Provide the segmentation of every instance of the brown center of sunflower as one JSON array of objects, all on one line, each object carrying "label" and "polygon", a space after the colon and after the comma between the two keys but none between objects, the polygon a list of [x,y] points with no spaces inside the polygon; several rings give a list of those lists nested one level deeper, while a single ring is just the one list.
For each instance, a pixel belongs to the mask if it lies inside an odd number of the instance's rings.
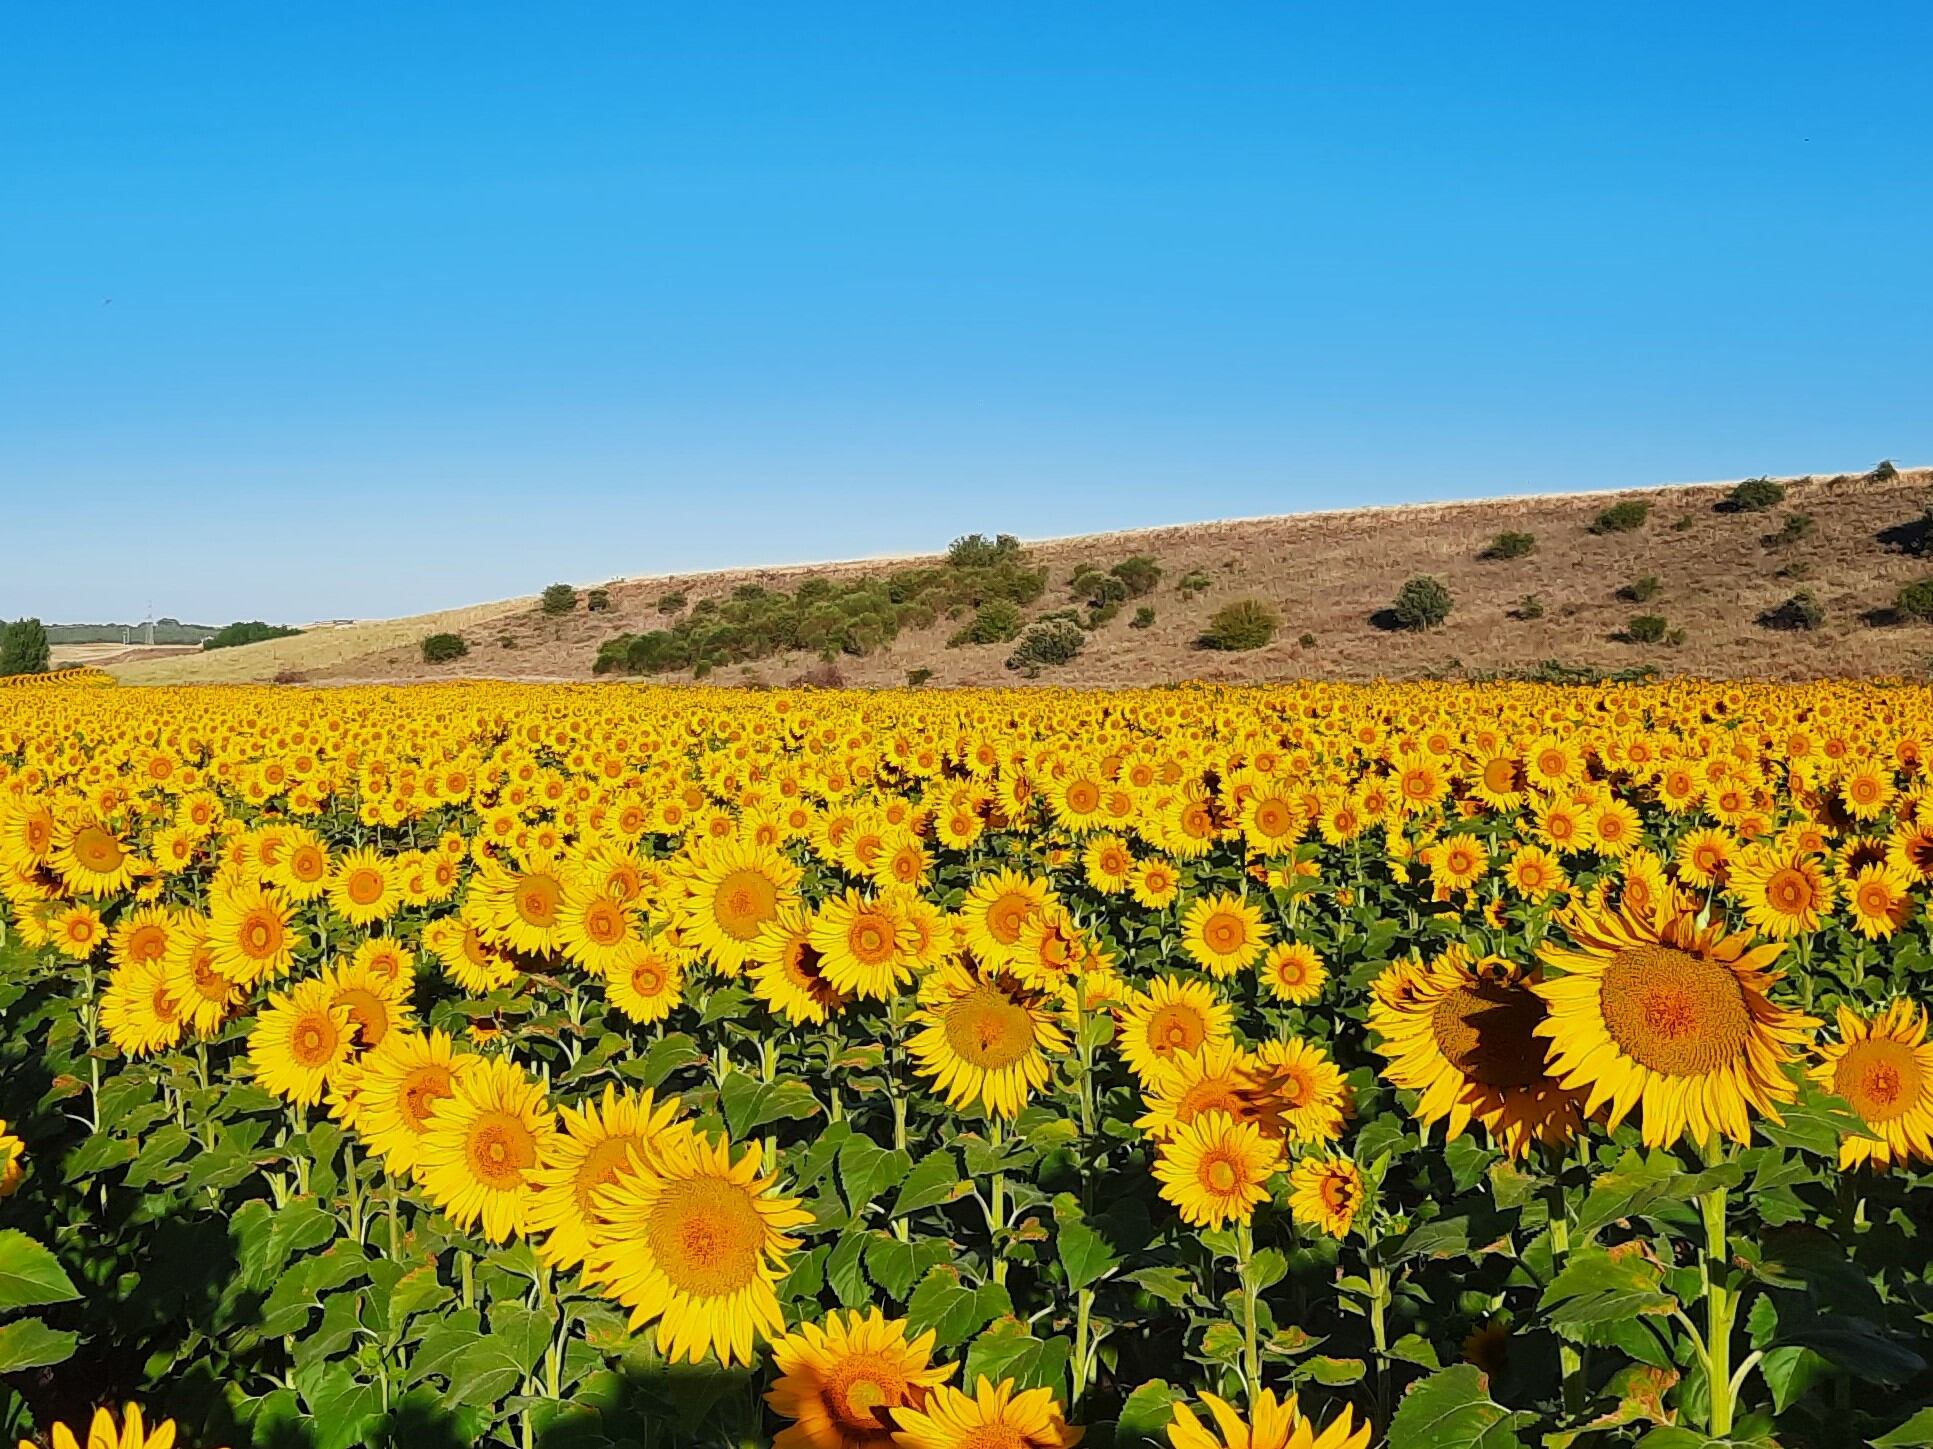
[{"label": "brown center of sunflower", "polygon": [[1198,1012],[1181,1004],[1167,1004],[1157,1008],[1151,1016],[1147,1035],[1150,1046],[1159,1054],[1194,1051],[1206,1038],[1206,1025]]},{"label": "brown center of sunflower", "polygon": [[352,904],[365,907],[376,904],[382,898],[384,887],[383,878],[378,871],[365,867],[351,871],[345,886],[345,891]]},{"label": "brown center of sunflower", "polygon": [[1092,813],[1100,804],[1100,789],[1094,782],[1083,779],[1075,782],[1068,788],[1067,799],[1071,810],[1080,814]]},{"label": "brown center of sunflower", "polygon": [[1769,904],[1785,914],[1798,914],[1809,908],[1812,902],[1812,891],[1810,883],[1804,873],[1795,868],[1785,867],[1774,873],[1767,882],[1766,897]]},{"label": "brown center of sunflower", "polygon": [[329,1063],[337,1044],[337,1030],[334,1023],[326,1016],[312,1014],[304,1017],[291,1034],[291,1054],[299,1065],[311,1070],[325,1066]]},{"label": "brown center of sunflower", "polygon": [[1231,953],[1241,948],[1246,942],[1246,928],[1242,918],[1232,912],[1223,911],[1212,914],[1204,925],[1203,938],[1212,950],[1224,954]]},{"label": "brown center of sunflower", "polygon": [[1276,962],[1274,970],[1277,981],[1285,987],[1294,987],[1302,985],[1306,980],[1308,974],[1306,964],[1298,955],[1286,954]]},{"label": "brown center of sunflower", "polygon": [[1433,1009],[1430,1026],[1437,1046],[1450,1065],[1468,1079],[1489,1086],[1508,1088],[1530,1086],[1545,1079],[1545,1044],[1533,1031],[1547,1012],[1542,999],[1524,987],[1485,982],[1459,987],[1443,997]]},{"label": "brown center of sunflower", "polygon": [[1026,1435],[1016,1426],[1001,1423],[979,1425],[967,1430],[956,1442],[960,1449],[1030,1449],[1036,1441]]},{"label": "brown center of sunflower", "polygon": [[633,967],[630,976],[631,986],[638,995],[649,998],[658,995],[663,988],[665,979],[662,971],[653,963],[646,961]]},{"label": "brown center of sunflower", "polygon": [[315,847],[305,845],[297,848],[291,855],[288,867],[290,875],[296,880],[309,883],[319,880],[325,872],[326,866],[325,859],[321,851]]},{"label": "brown center of sunflower", "polygon": [[1218,1195],[1232,1194],[1242,1183],[1243,1173],[1235,1162],[1225,1155],[1215,1154],[1204,1159],[1200,1171],[1200,1181],[1205,1188]]},{"label": "brown center of sunflower", "polygon": [[828,1413],[842,1429],[864,1442],[886,1444],[890,1439],[890,1430],[874,1410],[900,1406],[908,1401],[910,1386],[898,1366],[878,1354],[858,1353],[840,1357],[825,1376],[821,1393]]},{"label": "brown center of sunflower", "polygon": [[438,1064],[416,1067],[404,1077],[398,1097],[398,1105],[407,1126],[419,1134],[424,1128],[431,1112],[437,1102],[452,1095],[452,1073],[448,1067]]},{"label": "brown center of sunflower", "polygon": [[1739,1063],[1752,1031],[1751,1015],[1740,983],[1725,964],[1660,945],[1644,945],[1622,950],[1605,966],[1600,985],[1600,1005],[1609,1034],[1624,1052],[1644,1066],[1667,1076],[1698,1076]]},{"label": "brown center of sunflower", "polygon": [[515,1191],[523,1185],[525,1171],[535,1165],[537,1156],[535,1138],[527,1125],[518,1117],[500,1109],[488,1109],[480,1114],[469,1130],[467,1144],[469,1165],[476,1180],[486,1188],[497,1191]]},{"label": "brown center of sunflower", "polygon": [[1494,792],[1505,793],[1512,791],[1515,781],[1515,771],[1514,762],[1503,757],[1488,761],[1483,769],[1482,776],[1485,786]]},{"label": "brown center of sunflower", "polygon": [[1013,945],[1017,940],[1033,905],[1031,898],[1021,893],[1009,893],[996,899],[989,908],[987,915],[987,929],[994,939],[1004,945]]},{"label": "brown center of sunflower", "polygon": [[255,959],[263,959],[271,955],[281,946],[282,930],[280,923],[272,917],[261,914],[253,914],[245,922],[239,934],[240,944],[245,954]]},{"label": "brown center of sunflower", "polygon": [[1354,1183],[1348,1176],[1340,1172],[1330,1172],[1323,1177],[1320,1186],[1320,1195],[1326,1207],[1334,1213],[1351,1212],[1354,1207],[1357,1195]]},{"label": "brown center of sunflower", "polygon": [[167,935],[165,930],[152,924],[144,924],[136,929],[129,937],[127,954],[132,961],[149,962],[158,960],[165,954],[167,947]]},{"label": "brown center of sunflower", "polygon": [[520,878],[515,891],[515,907],[523,921],[530,926],[541,929],[551,927],[555,922],[562,896],[561,886],[554,878],[546,874],[532,874]]},{"label": "brown center of sunflower", "polygon": [[718,926],[729,935],[741,941],[750,941],[777,912],[777,887],[763,872],[748,868],[733,871],[723,878],[714,893],[713,910]]},{"label": "brown center of sunflower", "polygon": [[872,913],[861,913],[854,920],[848,934],[848,944],[853,954],[865,965],[878,966],[889,960],[895,948],[895,934],[888,924]]},{"label": "brown center of sunflower", "polygon": [[112,833],[99,826],[90,824],[81,828],[75,835],[72,848],[75,859],[88,871],[98,874],[109,874],[121,868],[125,854],[119,842]]},{"label": "brown center of sunflower", "polygon": [[1868,1124],[1881,1124],[1902,1116],[1916,1107],[1924,1089],[1924,1077],[1914,1051],[1906,1043],[1879,1037],[1851,1044],[1840,1060],[1834,1074],[1833,1091],[1851,1104]]},{"label": "brown center of sunflower", "polygon": [[765,1237],[764,1224],[751,1194],[742,1186],[717,1177],[697,1177],[669,1182],[649,1213],[645,1230],[657,1265],[676,1289],[699,1298],[723,1298],[747,1287],[758,1277]]},{"label": "brown center of sunflower", "polygon": [[995,985],[982,983],[945,1008],[943,1018],[944,1033],[953,1051],[969,1064],[994,1072],[1011,1066],[1027,1055],[1034,1045],[1034,1028],[1030,1014]]}]

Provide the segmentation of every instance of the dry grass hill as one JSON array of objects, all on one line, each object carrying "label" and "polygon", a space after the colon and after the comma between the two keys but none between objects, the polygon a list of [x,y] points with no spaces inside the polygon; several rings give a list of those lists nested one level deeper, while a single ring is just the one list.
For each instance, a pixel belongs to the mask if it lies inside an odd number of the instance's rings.
[{"label": "dry grass hill", "polygon": [[[1732,508],[1726,484],[1330,512],[1156,528],[1026,544],[1025,563],[1048,570],[1045,591],[1020,611],[1025,619],[1076,607],[1068,580],[1083,565],[1104,571],[1133,555],[1154,559],[1160,581],[1087,633],[1078,656],[1038,674],[1043,681],[1086,685],[1531,671],[1545,661],[1608,672],[1649,665],[1664,673],[1781,678],[1922,673],[1933,660],[1933,623],[1900,618],[1892,609],[1900,588],[1933,575],[1933,470],[1780,480],[1784,498],[1755,511]],[[448,678],[589,679],[603,640],[675,626],[695,609],[716,609],[748,586],[779,592],[847,585],[945,561],[937,556],[623,579],[607,583],[608,609],[547,616],[535,596],[398,620],[349,624],[207,654],[113,660],[106,667],[127,683],[273,681],[322,684]],[[797,650],[714,666],[714,683],[898,685],[922,669],[932,685],[1011,683],[1025,676],[1005,666],[1011,643],[949,645],[973,611],[904,619],[895,637],[864,655]],[[1241,599],[1262,600],[1281,620],[1270,643],[1237,653],[1203,648],[1199,641],[1218,610]],[[1420,574],[1441,580],[1454,604],[1441,628],[1393,629],[1386,613],[1402,583]],[[426,634],[460,633],[470,652],[447,664],[425,664],[418,644]],[[1821,610],[1809,627],[1780,627],[1772,612],[1802,592]],[[1649,505],[1641,524],[1608,532],[1595,521],[1620,502]],[[1503,532],[1530,535],[1533,547],[1515,557],[1485,557]],[[1629,638],[1635,616],[1659,618],[1665,638],[1643,643]],[[689,668],[654,677],[690,680]]]}]

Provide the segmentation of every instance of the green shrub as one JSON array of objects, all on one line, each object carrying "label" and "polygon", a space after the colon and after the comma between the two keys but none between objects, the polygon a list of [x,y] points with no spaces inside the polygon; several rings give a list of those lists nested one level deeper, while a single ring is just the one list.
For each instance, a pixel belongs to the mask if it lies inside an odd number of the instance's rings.
[{"label": "green shrub", "polygon": [[1196,594],[1206,591],[1212,584],[1212,577],[1205,570],[1195,569],[1184,575],[1178,582],[1177,589],[1185,598],[1191,598]]},{"label": "green shrub", "polygon": [[1447,587],[1431,576],[1419,576],[1409,579],[1400,589],[1392,606],[1392,612],[1401,627],[1413,630],[1427,630],[1439,627],[1452,612],[1453,602]]},{"label": "green shrub", "polygon": [[1814,531],[1814,518],[1808,513],[1795,513],[1784,518],[1780,529],[1762,536],[1760,542],[1768,551],[1790,546],[1811,536]]},{"label": "green shrub", "polygon": [[1882,483],[1893,481],[1899,477],[1899,471],[1891,459],[1883,459],[1867,474],[1867,482]]},{"label": "green shrub", "polygon": [[1129,597],[1128,585],[1113,573],[1105,573],[1090,565],[1083,565],[1075,570],[1069,581],[1070,595],[1095,609],[1111,603],[1117,604]]},{"label": "green shrub", "polygon": [[1143,605],[1138,607],[1135,614],[1128,624],[1130,628],[1141,630],[1152,627],[1156,619],[1156,611],[1154,607],[1149,605]]},{"label": "green shrub", "polygon": [[270,625],[260,620],[243,622],[236,622],[222,628],[203,642],[203,650],[210,650],[239,646],[273,639],[300,635],[304,631],[288,626]]},{"label": "green shrub", "polygon": [[1305,632],[1298,637],[1298,645],[1304,649],[1313,648],[1317,643],[1317,637],[1311,632]]},{"label": "green shrub", "polygon": [[611,598],[608,588],[592,588],[586,596],[587,610],[593,613],[610,611],[611,605]]},{"label": "green shrub", "polygon": [[1018,607],[1006,600],[994,599],[982,604],[965,626],[948,639],[948,647],[955,647],[1009,642],[1019,635],[1022,620]]},{"label": "green shrub", "polygon": [[420,643],[420,653],[424,662],[433,664],[450,661],[468,655],[469,645],[458,633],[440,632],[423,637]]},{"label": "green shrub", "polygon": [[1667,636],[1667,620],[1661,616],[1653,614],[1645,614],[1631,617],[1627,623],[1626,636],[1631,643],[1652,644],[1660,642]]},{"label": "green shrub", "polygon": [[1692,528],[1694,521],[1691,515],[1687,514],[1681,516],[1670,525],[1672,531],[1679,533],[1687,532]]},{"label": "green shrub", "polygon": [[1762,613],[1758,621],[1763,627],[1792,631],[1808,631],[1816,629],[1824,622],[1825,614],[1823,606],[1810,590],[1801,590],[1780,604]]},{"label": "green shrub", "polygon": [[657,611],[662,614],[673,614],[683,609],[687,602],[687,594],[682,591],[671,591],[660,596],[656,603]]},{"label": "green shrub", "polygon": [[1127,597],[1132,598],[1142,597],[1152,592],[1158,585],[1163,574],[1162,568],[1156,559],[1147,555],[1134,555],[1113,565],[1109,572],[1125,586]]},{"label": "green shrub", "polygon": [[1540,594],[1532,593],[1521,597],[1515,607],[1508,611],[1510,617],[1522,621],[1527,621],[1542,618],[1547,610]]},{"label": "green shrub", "polygon": [[561,615],[570,613],[575,609],[578,599],[577,591],[568,584],[559,583],[546,587],[541,596],[541,609],[547,615]]},{"label": "green shrub", "polygon": [[1625,500],[1610,506],[1600,512],[1589,527],[1591,533],[1601,535],[1634,531],[1642,527],[1647,520],[1651,509],[1651,503],[1638,500]]},{"label": "green shrub", "polygon": [[1036,674],[1040,668],[1063,664],[1073,659],[1084,646],[1087,636],[1077,623],[1065,618],[1040,620],[1028,627],[1020,636],[1006,663],[1008,668],[1026,671],[1029,675]]},{"label": "green shrub", "polygon": [[1638,603],[1647,602],[1659,593],[1661,586],[1656,575],[1644,575],[1621,587],[1617,592],[1618,598],[1627,602]]},{"label": "green shrub", "polygon": [[984,534],[975,533],[957,538],[949,545],[946,555],[946,563],[953,568],[985,568],[1018,558],[1023,552],[1018,538],[1010,534],[1000,534],[991,541]]},{"label": "green shrub", "polygon": [[1501,561],[1527,556],[1535,550],[1535,536],[1527,532],[1507,531],[1498,534],[1491,543],[1478,554],[1478,559],[1486,561]]},{"label": "green shrub", "polygon": [[922,666],[908,670],[906,674],[906,683],[908,687],[915,688],[923,686],[933,678],[935,672],[932,668]]},{"label": "green shrub", "polygon": [[1226,651],[1245,651],[1263,647],[1271,641],[1280,625],[1279,616],[1266,602],[1255,598],[1244,598],[1230,602],[1212,615],[1199,642],[1205,648]]},{"label": "green shrub", "polygon": [[1082,627],[1090,631],[1100,628],[1119,614],[1125,605],[1118,599],[1110,599],[1106,602],[1091,607],[1086,615],[1080,622]]},{"label": "green shrub", "polygon": [[45,627],[38,618],[29,617],[16,620],[0,628],[0,677],[48,672],[51,662],[51,647]]},{"label": "green shrub", "polygon": [[1786,496],[1786,489],[1783,484],[1768,477],[1758,477],[1740,482],[1731,489],[1719,506],[1721,511],[1736,513],[1765,512],[1783,502]]},{"label": "green shrub", "polygon": [[1933,578],[1927,578],[1902,587],[1897,594],[1895,607],[1901,615],[1924,622],[1933,622]]}]

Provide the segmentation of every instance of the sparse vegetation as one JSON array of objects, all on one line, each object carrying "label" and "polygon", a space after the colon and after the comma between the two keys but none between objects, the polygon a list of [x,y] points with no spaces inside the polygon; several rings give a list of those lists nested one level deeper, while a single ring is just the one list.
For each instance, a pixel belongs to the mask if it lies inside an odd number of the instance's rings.
[{"label": "sparse vegetation", "polygon": [[1152,627],[1156,620],[1156,609],[1148,604],[1138,607],[1128,626],[1133,629],[1142,630]]},{"label": "sparse vegetation", "polygon": [[1003,533],[990,540],[983,534],[975,533],[954,539],[946,552],[946,562],[949,567],[957,569],[981,569],[994,567],[1020,558],[1023,552],[1022,545],[1016,536]]},{"label": "sparse vegetation", "polygon": [[1021,634],[1015,648],[1006,662],[1008,668],[1024,671],[1032,678],[1041,668],[1065,664],[1079,654],[1086,643],[1086,634],[1078,624],[1067,618],[1050,618],[1035,622]]},{"label": "sparse vegetation", "polygon": [[278,638],[299,636],[303,631],[294,627],[268,624],[259,620],[230,623],[202,642],[202,648],[207,651],[240,646]]},{"label": "sparse vegetation", "polygon": [[1514,607],[1508,611],[1509,617],[1521,621],[1541,619],[1545,615],[1546,607],[1540,594],[1532,593],[1522,596]]},{"label": "sparse vegetation", "polygon": [[567,614],[575,610],[578,600],[577,591],[570,584],[558,583],[546,587],[541,596],[541,606],[543,614],[555,616]]},{"label": "sparse vegetation", "polygon": [[469,654],[469,646],[461,635],[450,632],[439,632],[424,637],[420,642],[420,653],[424,662],[430,664],[447,662]]},{"label": "sparse vegetation", "polygon": [[1020,610],[1011,600],[993,599],[980,605],[974,612],[969,622],[947,640],[948,647],[955,647],[1009,642],[1018,636],[1022,622]]},{"label": "sparse vegetation", "polygon": [[589,590],[586,599],[588,611],[593,613],[608,612],[611,607],[611,597],[608,588],[599,587]]},{"label": "sparse vegetation", "polygon": [[1190,571],[1181,578],[1177,587],[1184,599],[1192,599],[1195,595],[1205,591],[1212,586],[1212,578],[1205,570],[1195,569]]},{"label": "sparse vegetation", "polygon": [[1280,625],[1279,615],[1266,602],[1252,597],[1235,600],[1219,609],[1211,618],[1200,639],[1202,647],[1216,650],[1238,652],[1263,647],[1271,641]]},{"label": "sparse vegetation", "polygon": [[663,593],[656,602],[657,611],[661,614],[674,614],[685,608],[687,601],[687,594],[681,590]]},{"label": "sparse vegetation", "polygon": [[1891,459],[1882,459],[1866,476],[1866,481],[1873,483],[1884,483],[1894,481],[1899,475],[1899,471]]},{"label": "sparse vegetation", "polygon": [[1306,631],[1298,637],[1298,646],[1304,649],[1313,648],[1318,642],[1315,634]]},{"label": "sparse vegetation", "polygon": [[1801,590],[1778,605],[1763,612],[1758,621],[1763,627],[1788,631],[1809,631],[1817,629],[1825,620],[1825,611],[1823,606],[1810,590]]},{"label": "sparse vegetation", "polygon": [[1430,630],[1442,626],[1454,607],[1450,591],[1440,580],[1430,576],[1418,576],[1406,581],[1398,593],[1391,609],[1399,626],[1411,630]]},{"label": "sparse vegetation", "polygon": [[1493,541],[1478,554],[1478,559],[1486,561],[1500,561],[1524,557],[1534,552],[1536,545],[1535,535],[1520,531],[1506,531],[1498,533]]},{"label": "sparse vegetation", "polygon": [[1895,607],[1902,616],[1922,622],[1933,622],[1933,577],[1917,581],[1901,588],[1896,596]]},{"label": "sparse vegetation", "polygon": [[1784,484],[1767,476],[1745,480],[1735,485],[1717,507],[1719,511],[1733,513],[1752,513],[1768,511],[1784,501],[1787,491]]},{"label": "sparse vegetation", "polygon": [[1163,575],[1163,569],[1156,559],[1148,555],[1134,555],[1113,565],[1109,572],[1123,583],[1130,599],[1144,596],[1154,591]]},{"label": "sparse vegetation", "polygon": [[1760,542],[1765,549],[1774,550],[1790,546],[1813,536],[1815,521],[1810,513],[1797,513],[1786,516],[1780,529],[1762,536]]},{"label": "sparse vegetation", "polygon": [[1644,526],[1644,521],[1651,516],[1651,505],[1636,498],[1627,498],[1621,503],[1614,503],[1591,521],[1591,532],[1596,534],[1615,533],[1632,533]]},{"label": "sparse vegetation", "polygon": [[1617,590],[1617,597],[1625,602],[1638,603],[1648,602],[1660,592],[1661,587],[1660,582],[1656,575],[1646,574],[1624,585]]},{"label": "sparse vegetation", "polygon": [[922,666],[908,670],[906,676],[906,683],[908,687],[915,688],[921,687],[930,681],[934,676],[935,671],[929,667]]},{"label": "sparse vegetation", "polygon": [[1632,616],[1627,623],[1625,634],[1628,641],[1640,644],[1653,644],[1663,641],[1667,632],[1667,619],[1654,613]]}]

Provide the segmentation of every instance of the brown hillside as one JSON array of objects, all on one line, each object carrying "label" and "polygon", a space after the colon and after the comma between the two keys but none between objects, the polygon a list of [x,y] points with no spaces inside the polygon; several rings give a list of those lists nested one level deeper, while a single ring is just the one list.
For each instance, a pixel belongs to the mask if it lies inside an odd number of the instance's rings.
[{"label": "brown hillside", "polygon": [[[1070,605],[1065,580],[1081,563],[1105,568],[1132,554],[1152,554],[1165,572],[1156,590],[1092,633],[1079,658],[1040,677],[1068,685],[1399,676],[1430,672],[1527,670],[1546,660],[1610,670],[1648,664],[1670,674],[1778,677],[1919,673],[1933,657],[1933,625],[1887,622],[1886,612],[1901,585],[1933,574],[1933,557],[1913,557],[1903,545],[1933,499],[1933,471],[1917,470],[1891,478],[1786,479],[1788,498],[1766,513],[1722,512],[1727,484],[1368,509],[1166,527],[1029,544],[1028,559],[1051,570],[1048,591],[1029,616]],[[339,683],[471,676],[528,679],[587,679],[601,640],[665,626],[656,601],[675,590],[694,603],[750,582],[785,591],[812,577],[847,581],[939,559],[935,556],[627,579],[610,583],[611,611],[545,618],[530,597],[404,621],[357,625],[203,655],[109,666],[128,683],[247,679]],[[714,682],[786,683],[812,676],[857,685],[898,684],[923,667],[936,685],[1014,683],[1020,676],[1003,667],[1010,645],[945,647],[958,622],[942,620],[863,658],[788,654],[715,671]],[[1268,601],[1284,621],[1273,643],[1241,654],[1206,651],[1195,643],[1214,610],[1245,596]],[[1374,623],[1406,578],[1420,573],[1442,579],[1456,602],[1446,626],[1426,633],[1395,632]],[[1759,616],[1803,588],[1825,607],[1824,623],[1810,632],[1766,628]],[[414,641],[431,626],[460,629],[471,646],[467,658],[438,668],[423,665]],[[1593,534],[1589,525],[1609,505],[1627,498],[1651,504],[1649,521],[1631,533]],[[1658,614],[1684,636],[1679,645],[1621,643],[1616,637],[1636,614]],[[1504,529],[1534,534],[1535,552],[1513,560],[1485,561],[1478,554]],[[1782,547],[1766,546],[1788,517],[1810,514],[1811,532]],[[1640,604],[1616,592],[1647,574],[1657,577],[1657,593]],[[1510,612],[1530,593],[1542,597],[1542,618],[1517,618]],[[1185,599],[1176,584],[1197,570],[1211,580],[1204,591]],[[1156,608],[1152,628],[1128,627],[1137,604]]]}]

